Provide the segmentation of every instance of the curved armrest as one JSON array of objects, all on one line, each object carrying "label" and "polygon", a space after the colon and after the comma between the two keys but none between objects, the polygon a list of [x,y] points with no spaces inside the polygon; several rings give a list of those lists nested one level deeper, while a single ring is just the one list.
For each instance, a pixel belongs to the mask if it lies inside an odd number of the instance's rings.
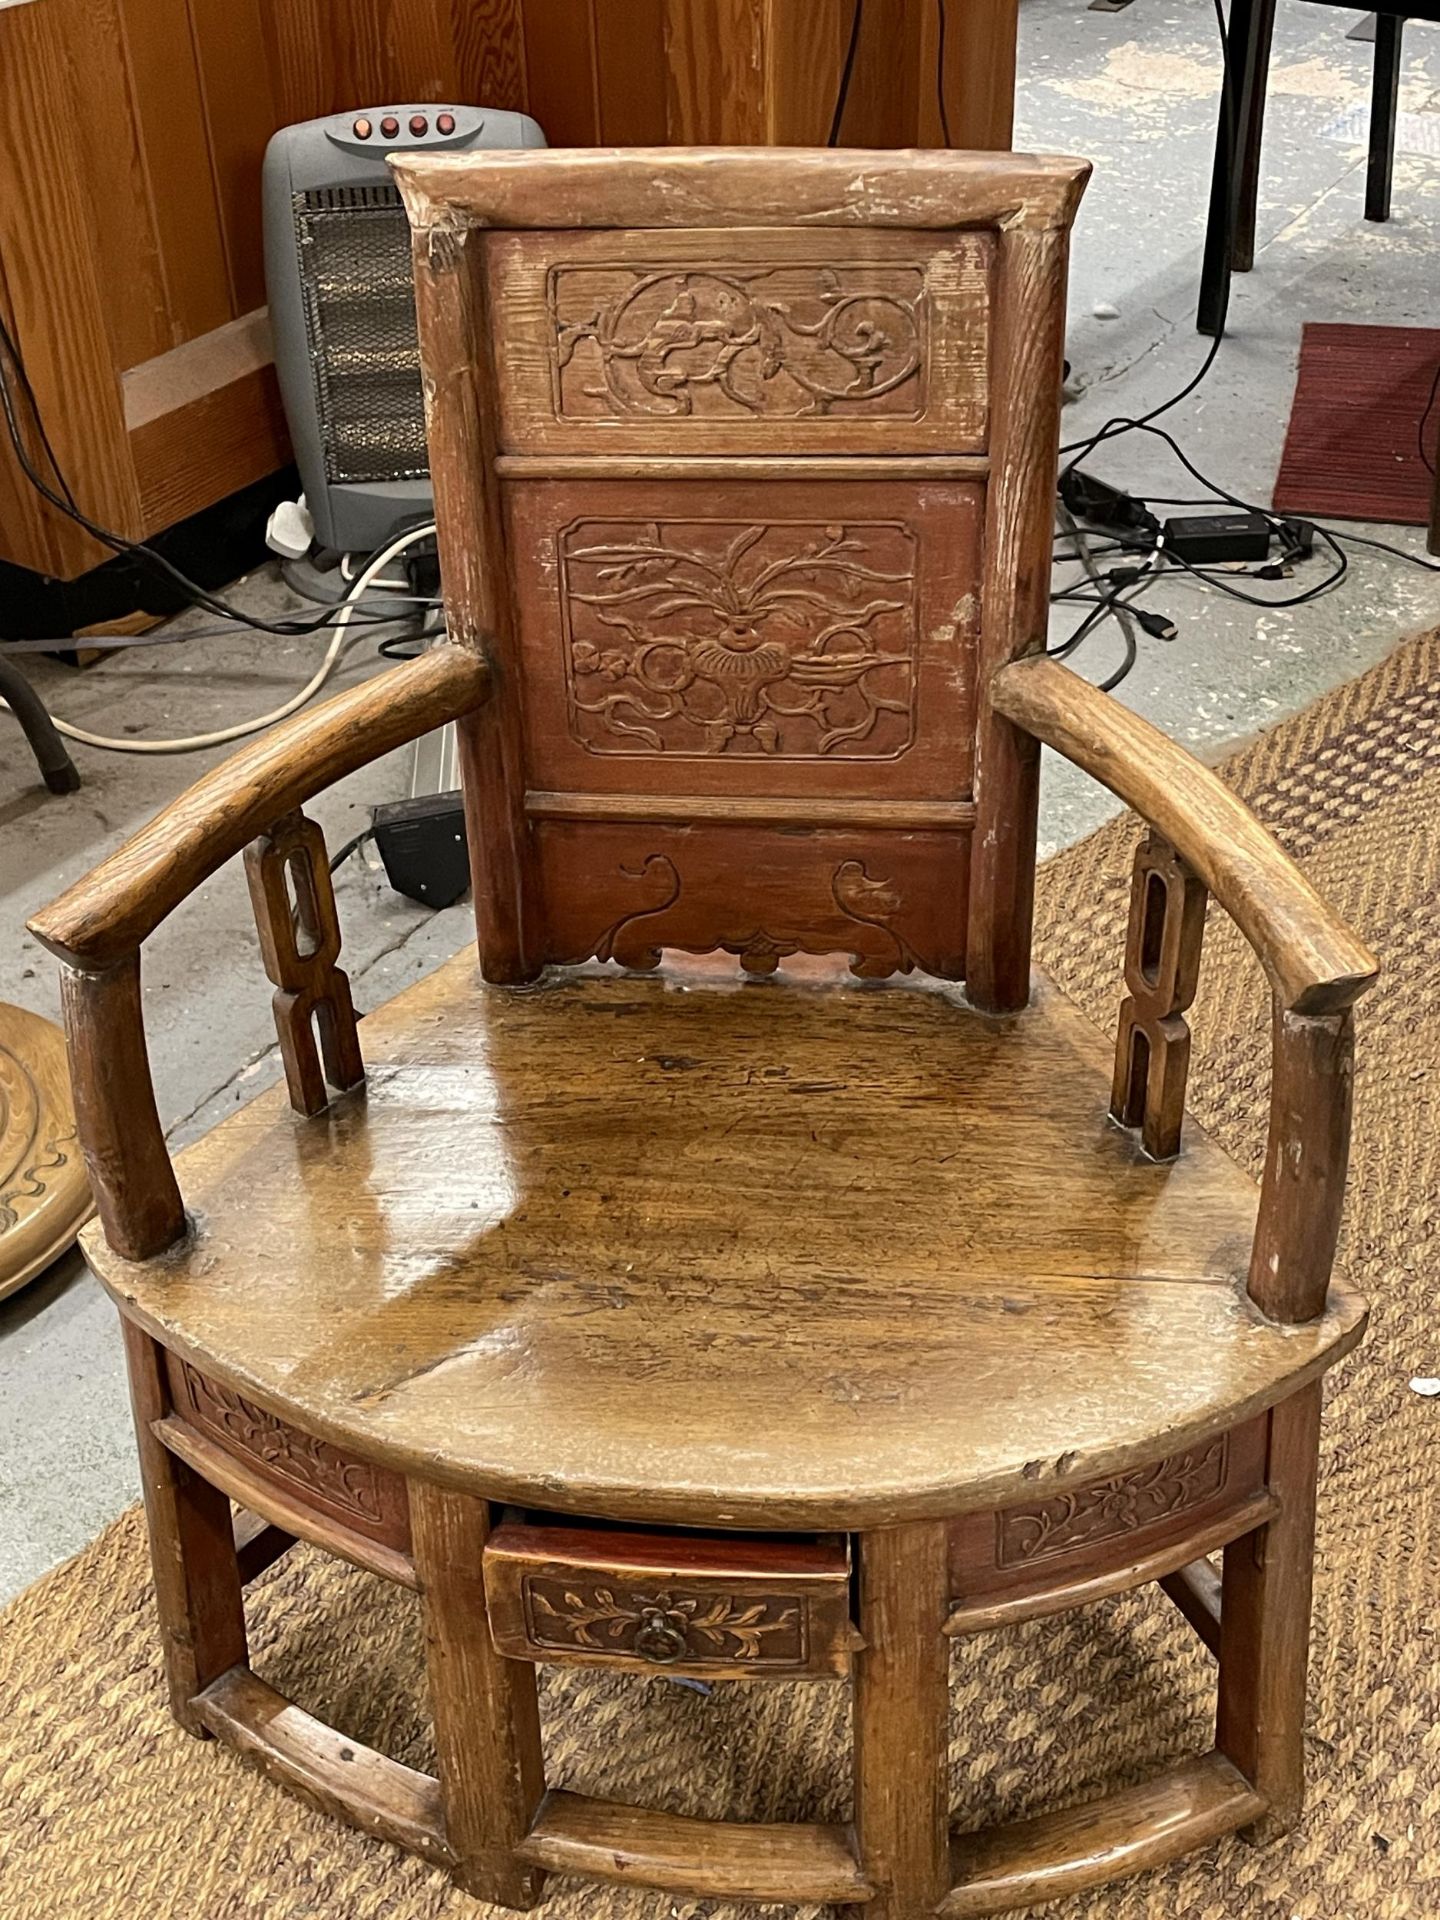
[{"label": "curved armrest", "polygon": [[478,654],[453,644],[445,644],[289,720],[205,775],[124,844],[29,922],[30,932],[61,959],[86,970],[101,970],[125,959],[196,886],[284,814],[355,769],[482,704],[491,690],[490,670]]},{"label": "curved armrest", "polygon": [[1248,939],[1268,974],[1282,1007],[1296,1015],[1325,1015],[1348,1008],[1375,980],[1379,966],[1373,955],[1330,908],[1270,834],[1222,780],[1164,734],[1055,660],[1033,655],[1000,668],[989,685],[995,709],[1091,775],[1137,811],[1183,856]]}]

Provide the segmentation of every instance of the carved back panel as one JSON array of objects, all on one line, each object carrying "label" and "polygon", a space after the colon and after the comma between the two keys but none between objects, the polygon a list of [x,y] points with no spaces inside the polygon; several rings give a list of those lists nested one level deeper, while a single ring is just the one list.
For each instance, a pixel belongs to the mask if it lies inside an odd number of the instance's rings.
[{"label": "carved back panel", "polygon": [[970,982],[985,1005],[1024,999],[1034,856],[1035,753],[983,697],[993,667],[1044,642],[1067,236],[1085,170],[1078,162],[928,154],[667,150],[403,159],[395,165],[412,219],[436,500],[451,632],[494,657],[501,692],[467,727],[464,752],[482,963],[490,978],[515,981],[593,956],[645,967],[666,948],[734,952],[748,970],[768,971],[792,952],[842,953],[866,976],[917,969]]}]

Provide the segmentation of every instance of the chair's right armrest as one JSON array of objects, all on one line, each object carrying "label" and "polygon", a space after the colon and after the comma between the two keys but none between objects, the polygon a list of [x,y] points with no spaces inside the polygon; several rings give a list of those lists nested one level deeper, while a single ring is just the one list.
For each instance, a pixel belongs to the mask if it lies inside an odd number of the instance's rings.
[{"label": "chair's right armrest", "polygon": [[459,645],[443,644],[281,724],[209,772],[29,922],[29,929],[42,944],[71,966],[100,970],[131,956],[157,925],[199,884],[271,824],[348,773],[482,705],[491,691],[491,673],[483,657]]},{"label": "chair's right armrest", "polygon": [[1058,662],[1038,654],[1001,667],[989,684],[994,708],[1106,786],[1151,824],[1190,864],[1249,941],[1269,977],[1282,1009],[1301,1015],[1334,1014],[1352,1005],[1377,979],[1378,962],[1247,807],[1218,776],[1161,731]]}]

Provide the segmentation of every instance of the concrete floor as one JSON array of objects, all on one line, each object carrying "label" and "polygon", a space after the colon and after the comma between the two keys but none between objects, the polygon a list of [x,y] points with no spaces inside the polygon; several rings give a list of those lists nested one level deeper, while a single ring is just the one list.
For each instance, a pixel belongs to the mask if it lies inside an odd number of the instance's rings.
[{"label": "concrete floor", "polygon": [[[1193,317],[1218,81],[1217,39],[1208,0],[1139,0],[1120,14],[1090,12],[1080,0],[1023,0],[1017,145],[1090,155],[1097,169],[1075,238],[1069,354],[1074,367],[1065,438],[1075,440],[1116,412],[1138,414],[1181,387],[1204,355]],[[1198,465],[1242,496],[1268,501],[1288,413],[1302,320],[1434,321],[1440,163],[1403,153],[1396,164],[1395,217],[1383,228],[1363,223],[1363,152],[1325,132],[1367,94],[1371,48],[1343,37],[1357,15],[1295,3],[1279,10],[1256,271],[1236,281],[1230,335],[1206,384],[1167,421]],[[76,1549],[137,1494],[113,1313],[74,1257],[0,1309],[0,1599]],[[1306,609],[1262,614],[1170,580],[1147,601],[1178,622],[1174,642],[1143,641],[1141,659],[1119,695],[1209,759],[1378,659],[1405,633],[1440,619],[1440,580],[1385,556],[1356,554],[1342,590]],[[151,1047],[161,1114],[179,1145],[274,1076],[271,1018],[242,878],[233,864],[146,947]],[[0,997],[54,1014],[55,966],[22,932],[22,920],[222,754],[137,758],[77,749],[86,785],[74,798],[52,798],[35,785],[11,724],[0,718]],[[250,636],[126,654],[80,674],[41,660],[34,676],[62,716],[106,733],[196,733],[275,706],[306,676],[323,643]],[[356,1001],[370,1007],[469,938],[466,906],[433,916],[393,896],[360,861],[347,863],[338,888]],[[406,792],[408,756],[398,755],[343,783],[314,806],[332,846],[367,822],[370,803]],[[1108,797],[1061,768],[1049,769],[1042,829],[1046,850],[1068,843],[1114,810]],[[1155,495],[1191,492],[1159,448],[1131,435],[1093,463],[1109,479]],[[1440,114],[1440,31],[1412,24],[1402,104],[1415,114]],[[1073,662],[1098,680],[1118,658],[1112,628]],[[339,688],[377,669],[372,645],[359,642],[332,683]],[[252,607],[277,608],[284,592],[262,575],[236,590]],[[1418,532],[1365,528],[1419,554]],[[1068,608],[1056,621],[1057,638],[1078,616]]]}]

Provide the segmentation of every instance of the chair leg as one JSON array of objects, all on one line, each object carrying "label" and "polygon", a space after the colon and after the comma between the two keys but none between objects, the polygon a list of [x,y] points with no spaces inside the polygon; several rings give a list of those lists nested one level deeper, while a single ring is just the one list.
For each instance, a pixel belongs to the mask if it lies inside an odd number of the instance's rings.
[{"label": "chair leg", "polygon": [[1395,139],[1397,125],[1404,22],[1398,15],[1377,14],[1369,141],[1365,217],[1372,222],[1384,222],[1390,218]]},{"label": "chair leg", "polygon": [[[1242,210],[1248,167],[1252,175],[1251,192],[1258,181],[1259,129],[1263,114],[1275,0],[1232,0],[1203,260],[1197,331],[1214,336],[1223,334],[1228,307],[1230,276],[1237,234],[1248,224]],[[1248,222],[1253,247],[1253,210]],[[1248,150],[1253,135],[1253,156]]]},{"label": "chair leg", "polygon": [[210,1738],[193,1707],[195,1697],[229,1669],[247,1660],[242,1584],[229,1499],[171,1453],[156,1436],[152,1426],[169,1411],[161,1347],[139,1328],[124,1320],[123,1327],[170,1707],[174,1717],[192,1736]]},{"label": "chair leg", "polygon": [[1244,1837],[1262,1843],[1291,1828],[1299,1817],[1304,1795],[1304,1725],[1313,1573],[1315,1500],[1322,1384],[1317,1381],[1277,1407],[1272,1414],[1269,1483],[1282,1505],[1270,1524],[1232,1543],[1225,1549],[1222,1586],[1217,1746],[1269,1801],[1269,1811]]},{"label": "chair leg", "polygon": [[878,1888],[877,1897],[861,1911],[871,1920],[917,1920],[930,1914],[949,1889],[948,1702],[949,1643],[943,1632],[948,1600],[948,1531],[944,1523],[923,1522],[863,1535],[859,1551],[860,1630],[865,1646],[857,1657],[854,1683],[855,1825],[861,1866]]},{"label": "chair leg", "polygon": [[447,1840],[455,1855],[454,1879],[461,1888],[479,1898],[512,1908],[532,1908],[541,1897],[545,1873],[516,1860],[513,1850],[528,1832],[545,1788],[535,1674],[531,1664],[499,1655],[491,1642],[485,1604],[481,1554],[491,1526],[486,1502],[417,1481],[410,1482],[412,1545],[423,1598],[431,1708]]}]

